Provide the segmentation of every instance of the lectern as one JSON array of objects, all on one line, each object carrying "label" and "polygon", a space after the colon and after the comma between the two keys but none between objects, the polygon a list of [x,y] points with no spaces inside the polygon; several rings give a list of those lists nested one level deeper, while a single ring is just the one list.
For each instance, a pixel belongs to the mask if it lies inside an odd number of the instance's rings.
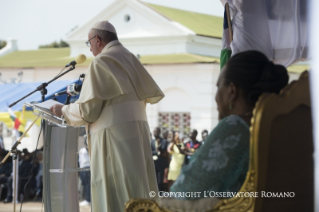
[{"label": "lectern", "polygon": [[43,145],[43,199],[45,212],[79,212],[78,181],[78,171],[89,171],[89,169],[82,169],[78,168],[78,143],[80,128],[68,126],[59,118],[52,115],[49,111],[30,104],[28,106],[33,107],[34,113],[42,117]]}]

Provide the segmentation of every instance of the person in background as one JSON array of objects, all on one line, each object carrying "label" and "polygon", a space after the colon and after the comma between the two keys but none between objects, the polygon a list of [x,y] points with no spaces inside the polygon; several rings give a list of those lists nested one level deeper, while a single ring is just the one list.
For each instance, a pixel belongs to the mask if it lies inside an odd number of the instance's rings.
[{"label": "person in background", "polygon": [[201,144],[202,146],[205,142],[205,138],[206,139],[208,135],[208,131],[206,129],[202,131],[201,136],[202,134],[202,139]]},{"label": "person in background", "polygon": [[[0,167],[0,186],[2,185],[6,185],[8,187],[7,183],[9,178],[10,178],[12,171],[12,159],[10,156],[5,163],[4,163],[2,167]],[[0,161],[2,161],[6,155],[7,155],[8,151],[2,150],[0,153]]]},{"label": "person in background", "polygon": [[[81,181],[83,187],[83,191],[85,199],[80,204],[80,206],[83,206],[90,205],[91,201],[91,190],[90,179],[91,181],[90,171],[81,171],[79,172]],[[86,138],[84,142],[85,146],[80,149],[79,152],[79,167],[82,168],[90,168],[89,152],[88,151],[87,141]]]},{"label": "person in background", "polygon": [[185,145],[185,147],[184,152],[186,156],[185,155],[184,165],[186,165],[188,164],[190,159],[196,150],[200,148],[201,144],[201,142],[197,141],[196,138],[198,133],[195,129],[190,132],[192,133],[189,133],[189,137],[190,139]]},{"label": "person in background", "polygon": [[155,160],[154,161],[158,186],[158,190],[161,191],[167,191],[167,180],[168,170],[169,164],[167,160],[167,150],[159,150],[160,152],[157,159]]},{"label": "person in background", "polygon": [[[173,142],[174,138],[174,132],[171,130],[169,130],[167,134],[168,134],[167,137],[167,146],[168,146]],[[167,156],[168,160],[168,163],[170,163],[171,159],[171,155],[168,151],[168,158]]]},{"label": "person in background", "polygon": [[5,151],[4,145],[3,138],[4,137],[0,136],[0,152],[3,151]]},{"label": "person in background", "polygon": [[[166,151],[167,153],[167,140],[162,138],[160,135],[161,133],[161,129],[158,127],[156,127],[153,132],[154,139],[151,140],[151,144],[152,152],[153,156],[160,155],[162,151],[163,155],[165,157],[167,156]],[[157,157],[153,157],[153,159],[155,158]]]},{"label": "person in background", "polygon": [[168,182],[168,189],[172,185],[179,175],[184,161],[185,155],[181,153],[180,149],[184,149],[184,145],[179,136],[179,132],[175,132],[173,141],[171,142],[168,148],[168,152],[171,154],[172,158],[169,165]]},{"label": "person in background", "polygon": [[161,131],[159,127],[156,127],[153,132],[154,138],[151,142],[152,151],[153,157],[156,173],[158,187],[159,191],[165,191],[165,184],[167,180],[167,172],[169,164],[168,165],[167,141],[160,136]]},{"label": "person in background", "polygon": [[20,180],[18,193],[21,197],[22,193],[24,196],[24,188],[26,184],[28,181],[28,177],[30,176],[33,160],[32,161],[32,156],[28,151],[27,149],[23,149],[22,152],[22,159],[19,164],[19,182]]},{"label": "person in background", "polygon": [[194,153],[188,165],[182,167],[181,173],[171,188],[171,192],[199,192],[200,196],[186,198],[191,199],[204,197],[204,191],[225,192],[238,192],[240,189],[247,175],[249,158],[249,140],[250,136],[249,129],[251,122],[252,112],[259,97],[263,92],[278,93],[287,85],[289,77],[286,68],[280,65],[276,65],[272,62],[263,54],[257,51],[247,51],[234,55],[230,59],[221,72],[217,82],[217,92],[215,98],[218,107],[219,117],[219,124],[214,128],[205,141],[205,148],[201,148]]},{"label": "person in background", "polygon": [[[30,196],[34,197],[36,195],[37,189],[37,182],[36,177],[38,174],[40,170],[40,164],[35,154],[35,158],[31,157],[29,158],[33,161],[31,161],[31,168],[30,173],[33,173],[32,174],[31,178],[30,178],[30,174],[27,177],[28,181],[30,179],[30,180],[28,184],[26,189],[29,189],[29,198]],[[34,152],[33,152],[29,155],[32,156],[34,155]],[[20,192],[23,193],[24,195],[24,192]]]},{"label": "person in background", "polygon": [[36,156],[36,158],[39,164],[39,170],[35,178],[36,180],[36,194],[35,199],[38,198],[42,197],[43,185],[43,152],[41,151],[37,151]]},{"label": "person in background", "polygon": [[166,130],[164,130],[162,134],[163,139],[167,141],[168,142],[167,140],[168,136],[168,131]]},{"label": "person in background", "polygon": [[173,141],[174,137],[174,132],[171,130],[168,131],[167,142],[170,143]]}]

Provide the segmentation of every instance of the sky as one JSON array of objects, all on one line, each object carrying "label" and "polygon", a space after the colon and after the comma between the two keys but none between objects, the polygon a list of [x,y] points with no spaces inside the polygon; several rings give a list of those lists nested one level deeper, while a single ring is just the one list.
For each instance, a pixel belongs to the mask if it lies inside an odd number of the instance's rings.
[{"label": "sky", "polygon": [[[18,50],[27,50],[38,49],[39,45],[44,45],[49,44],[55,41],[59,41],[70,31],[77,26],[81,25],[93,17],[116,0],[44,0],[11,0],[9,1],[1,1],[0,24],[0,40],[17,39]],[[223,7],[219,0],[143,0],[143,2],[155,4],[185,10],[212,15],[219,16],[223,16]]]}]

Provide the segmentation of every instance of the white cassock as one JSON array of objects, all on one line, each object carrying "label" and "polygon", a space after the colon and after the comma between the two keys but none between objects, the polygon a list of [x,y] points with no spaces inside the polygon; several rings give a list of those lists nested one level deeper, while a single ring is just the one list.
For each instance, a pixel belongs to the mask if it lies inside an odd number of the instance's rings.
[{"label": "white cassock", "polygon": [[124,205],[130,198],[149,198],[150,191],[158,192],[154,165],[152,157],[150,143],[151,139],[149,126],[147,120],[145,108],[147,103],[153,104],[159,102],[164,96],[164,94],[136,57],[125,48],[122,45],[119,41],[112,41],[106,45],[100,54],[95,57],[87,71],[80,96],[77,102],[63,107],[62,112],[68,124],[74,126],[79,126],[86,125],[91,166],[91,182],[92,208],[94,212],[117,212],[124,211]]}]

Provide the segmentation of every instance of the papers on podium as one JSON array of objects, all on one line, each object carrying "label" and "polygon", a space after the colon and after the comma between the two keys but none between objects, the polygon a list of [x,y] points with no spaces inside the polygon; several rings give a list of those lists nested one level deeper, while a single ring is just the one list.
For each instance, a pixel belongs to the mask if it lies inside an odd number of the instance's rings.
[{"label": "papers on podium", "polygon": [[51,107],[57,104],[61,105],[65,105],[61,103],[54,100],[50,100],[52,99],[45,101],[45,102],[34,104],[36,106],[39,108],[40,108],[45,111],[48,112],[48,113],[53,115],[51,111],[50,110]]},{"label": "papers on podium", "polygon": [[33,109],[33,113],[38,116],[39,116],[43,119],[44,119],[61,127],[66,127],[66,125],[63,119],[54,115],[50,110],[50,107],[57,104],[64,105],[54,100],[47,100],[47,101],[40,103],[33,104],[31,103],[25,103],[24,105],[28,107],[32,107]]}]

